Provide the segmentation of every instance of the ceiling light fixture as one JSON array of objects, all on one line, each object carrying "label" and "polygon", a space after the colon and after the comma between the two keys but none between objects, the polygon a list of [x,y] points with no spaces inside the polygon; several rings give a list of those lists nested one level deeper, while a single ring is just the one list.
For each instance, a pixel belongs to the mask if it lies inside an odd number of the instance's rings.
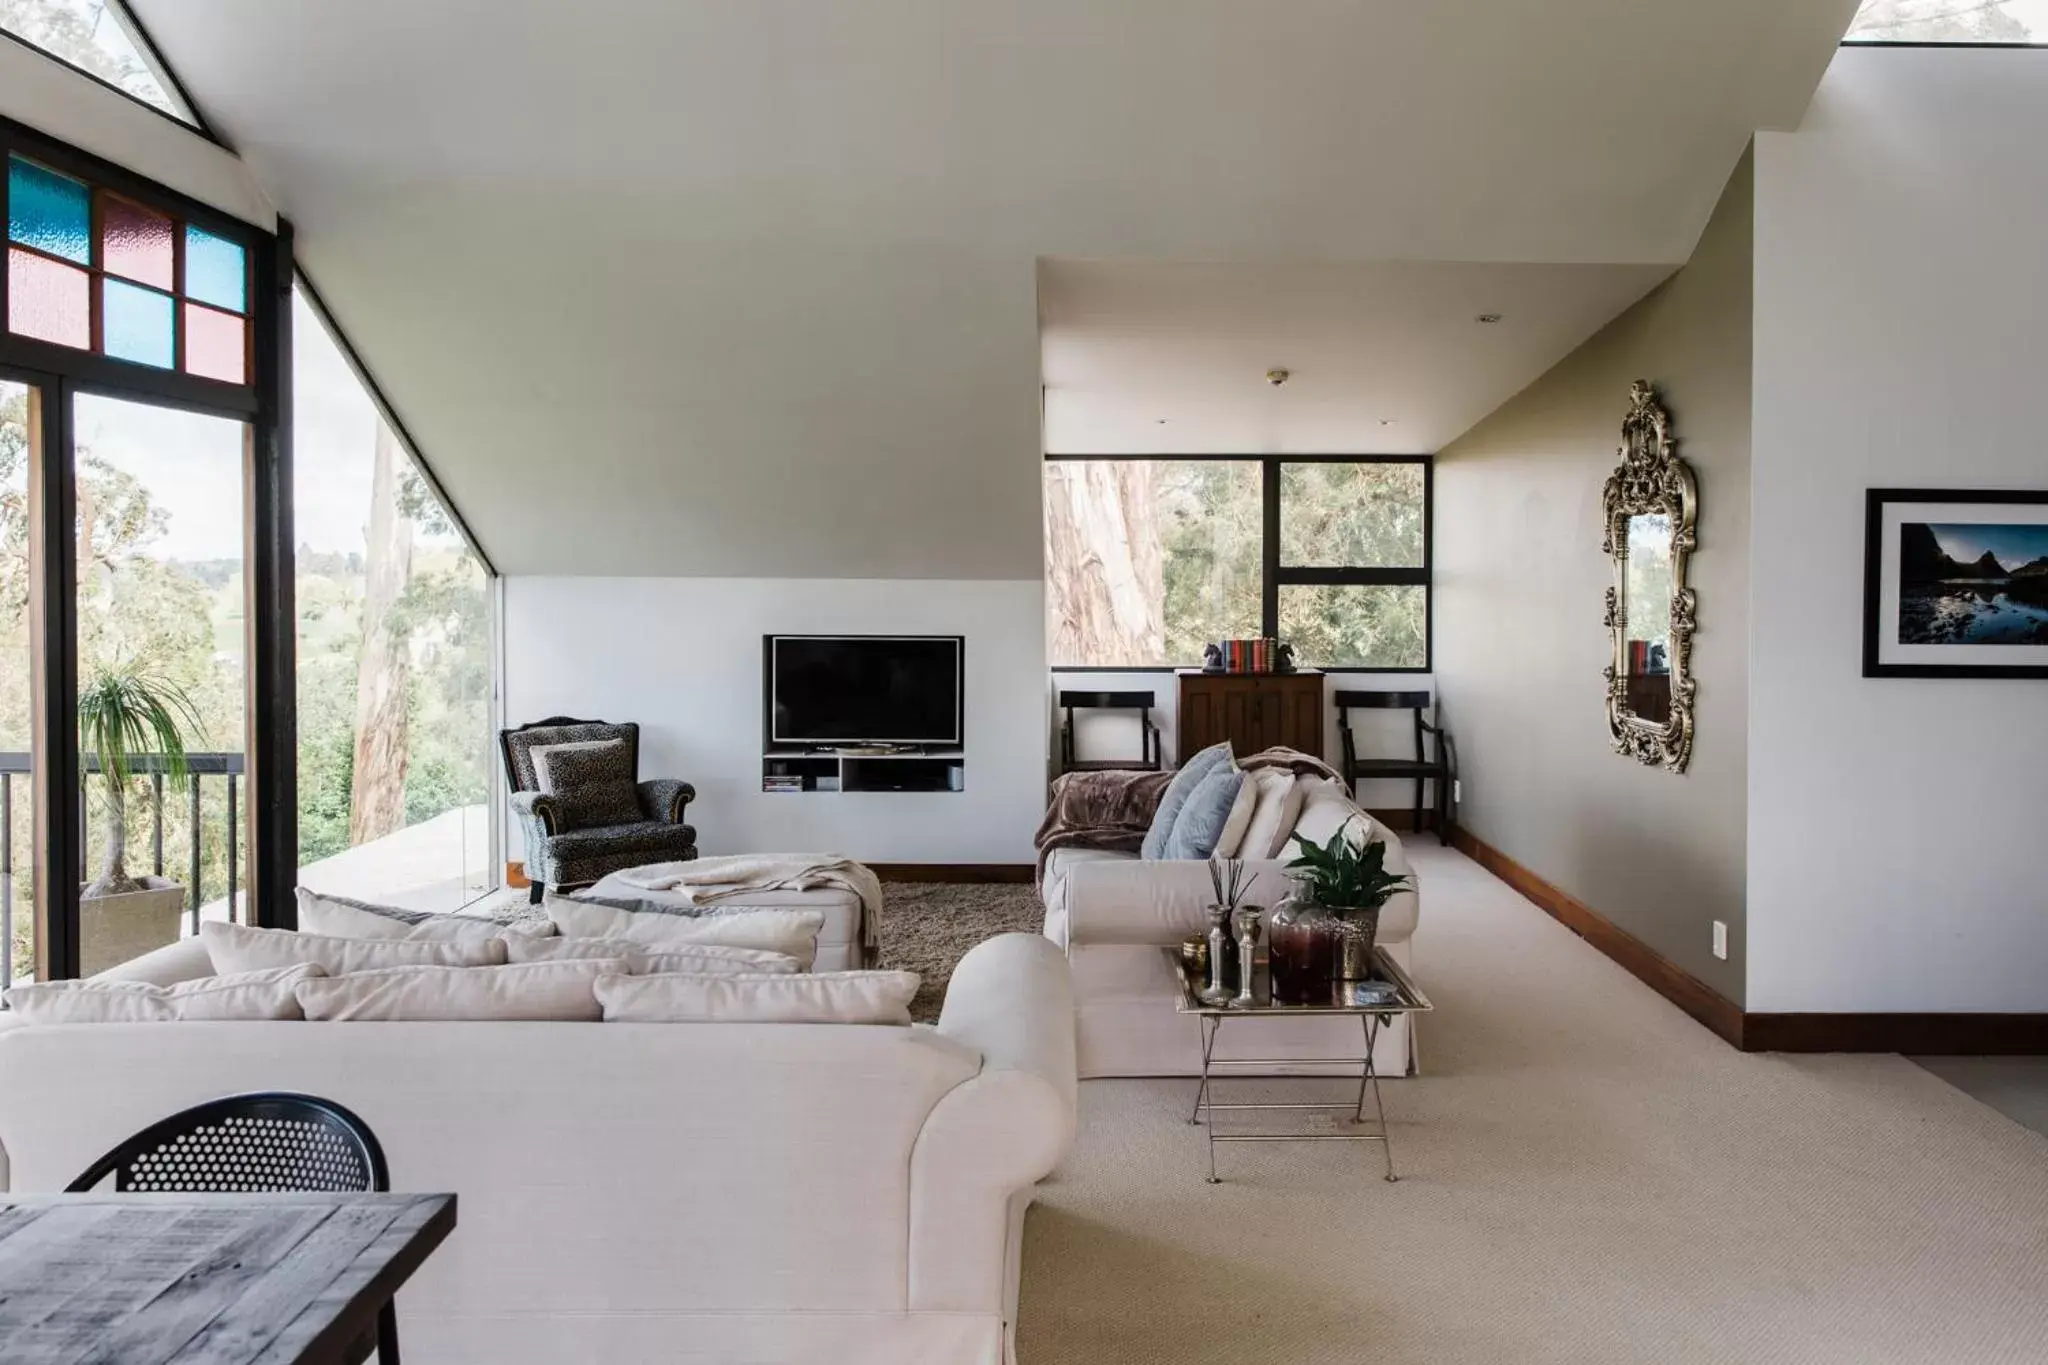
[{"label": "ceiling light fixture", "polygon": [[1284,368],[1274,368],[1268,370],[1265,376],[1268,383],[1276,388],[1288,382],[1291,376],[1291,372]]}]

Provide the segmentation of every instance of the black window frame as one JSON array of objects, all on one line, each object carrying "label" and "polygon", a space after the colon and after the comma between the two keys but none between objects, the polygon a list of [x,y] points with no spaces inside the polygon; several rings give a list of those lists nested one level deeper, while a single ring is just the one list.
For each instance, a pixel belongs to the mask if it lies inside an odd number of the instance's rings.
[{"label": "black window frame", "polygon": [[[77,727],[76,594],[61,587],[75,582],[73,398],[88,393],[220,417],[244,425],[244,502],[249,710],[247,734],[249,897],[252,921],[261,927],[294,927],[297,857],[295,606],[292,509],[291,316],[292,226],[282,217],[268,230],[11,119],[0,117],[0,163],[12,153],[238,242],[249,254],[250,368],[246,384],[236,385],[12,334],[6,328],[6,276],[0,270],[0,377],[34,385],[44,406],[40,446],[30,456],[45,558],[29,609],[42,686],[32,699],[39,780],[35,783],[37,976],[49,980],[77,977],[80,969],[80,930],[81,775]],[[0,225],[8,217],[6,179],[0,175]]]},{"label": "black window frame", "polygon": [[[1216,462],[1260,465],[1262,509],[1261,564],[1261,635],[1279,638],[1279,592],[1282,586],[1421,586],[1425,589],[1424,660],[1420,666],[1327,665],[1303,660],[1303,664],[1330,674],[1432,674],[1434,643],[1434,455],[1425,454],[1328,454],[1148,453],[1046,453],[1044,463],[1099,461],[1128,462]],[[1423,468],[1423,563],[1419,568],[1377,566],[1319,567],[1283,565],[1280,560],[1282,468],[1309,464],[1417,464]],[[1067,665],[1048,660],[1048,671],[1059,673],[1170,673],[1200,665],[1200,659],[1182,663],[1117,665]]]}]

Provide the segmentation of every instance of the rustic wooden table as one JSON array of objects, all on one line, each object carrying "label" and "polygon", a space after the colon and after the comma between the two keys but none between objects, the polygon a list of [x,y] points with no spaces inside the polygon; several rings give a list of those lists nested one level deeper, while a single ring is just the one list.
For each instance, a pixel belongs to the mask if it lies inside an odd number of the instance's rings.
[{"label": "rustic wooden table", "polygon": [[456,1224],[454,1194],[79,1194],[0,1197],[0,1354],[9,1365],[319,1365],[363,1359],[363,1345],[374,1341],[378,1312]]}]

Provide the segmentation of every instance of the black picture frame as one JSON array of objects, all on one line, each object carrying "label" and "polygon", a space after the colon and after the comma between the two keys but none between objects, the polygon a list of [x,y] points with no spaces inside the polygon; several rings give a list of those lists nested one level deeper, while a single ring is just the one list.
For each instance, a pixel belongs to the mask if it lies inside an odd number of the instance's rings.
[{"label": "black picture frame", "polygon": [[1862,676],[1872,678],[2048,679],[2048,662],[2030,647],[2022,646],[2026,657],[2009,665],[1980,662],[1957,663],[1884,661],[1882,645],[1887,626],[1896,633],[1898,614],[1884,611],[1884,531],[1887,510],[1902,504],[1976,505],[1988,509],[2013,506],[2048,507],[2048,490],[1927,489],[1872,488],[1866,494],[1865,574]]}]

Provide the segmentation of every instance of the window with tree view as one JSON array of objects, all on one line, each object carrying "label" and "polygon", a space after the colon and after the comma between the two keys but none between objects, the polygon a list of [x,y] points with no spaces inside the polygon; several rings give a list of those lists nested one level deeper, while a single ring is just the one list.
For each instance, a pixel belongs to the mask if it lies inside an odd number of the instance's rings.
[{"label": "window with tree view", "polygon": [[298,787],[301,884],[330,894],[392,900],[422,909],[452,909],[494,888],[489,830],[491,652],[493,631],[488,572],[354,372],[302,291],[294,300],[295,517],[298,632]]},{"label": "window with tree view", "polygon": [[1846,36],[1847,42],[1880,43],[2025,44],[2048,43],[2048,0],[1863,0]]},{"label": "window with tree view", "polygon": [[120,9],[106,0],[0,0],[0,31],[9,34],[175,118],[190,124],[189,111],[173,99],[146,60]]},{"label": "window with tree view", "polygon": [[1364,670],[1421,670],[1429,665],[1430,463],[1426,457],[1053,458],[1043,467],[1049,659],[1057,667],[1134,668],[1197,665],[1208,642],[1269,634],[1293,644],[1301,665]]}]

